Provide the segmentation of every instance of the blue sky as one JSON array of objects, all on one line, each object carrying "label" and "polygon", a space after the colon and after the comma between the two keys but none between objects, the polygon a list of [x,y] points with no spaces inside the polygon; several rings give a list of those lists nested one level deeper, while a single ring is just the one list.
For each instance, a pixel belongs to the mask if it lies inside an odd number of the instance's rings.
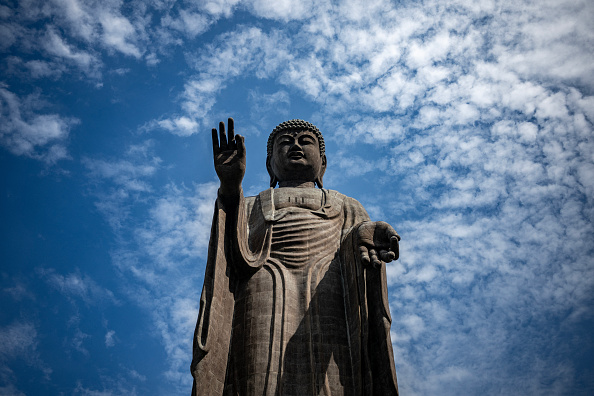
[{"label": "blue sky", "polygon": [[293,1],[289,0],[131,1],[30,0],[1,2],[0,20],[0,395],[184,395],[190,392],[191,339],[196,318],[217,181],[212,164],[210,129],[233,115],[237,131],[246,137],[248,167],[243,189],[251,196],[268,187],[264,150],[268,134],[279,122],[301,117],[317,125],[326,137],[329,163],[324,185],[360,200],[374,220],[388,220],[402,236],[400,260],[387,266],[396,364],[401,395],[592,395],[594,391],[594,3],[586,0],[512,1]]}]

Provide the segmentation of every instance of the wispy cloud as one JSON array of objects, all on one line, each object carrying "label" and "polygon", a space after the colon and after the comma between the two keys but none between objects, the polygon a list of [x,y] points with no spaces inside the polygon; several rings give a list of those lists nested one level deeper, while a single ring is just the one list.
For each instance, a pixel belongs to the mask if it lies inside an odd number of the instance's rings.
[{"label": "wispy cloud", "polygon": [[127,160],[119,160],[113,161],[97,159],[84,158],[82,162],[89,171],[91,177],[105,178],[113,181],[116,185],[121,187],[124,193],[142,192],[151,190],[150,184],[144,181],[145,178],[154,174],[157,169],[160,159],[154,157],[151,162],[139,165]]},{"label": "wispy cloud", "polygon": [[90,387],[88,388],[83,385],[81,381],[78,382],[73,394],[73,395],[88,396],[127,396],[125,395],[135,396],[138,394],[135,387],[129,385],[125,379],[120,377],[120,378],[101,381],[105,383],[101,390],[97,390]]},{"label": "wispy cloud", "polygon": [[255,127],[253,133],[257,135],[279,122],[279,120],[289,117],[289,110],[291,102],[290,96],[285,90],[280,90],[273,93],[265,93],[256,89],[249,92],[248,99],[250,107],[249,115],[252,123]]},{"label": "wispy cloud", "polygon": [[145,132],[157,129],[162,129],[179,136],[189,136],[199,131],[200,124],[194,119],[187,116],[173,116],[173,117],[157,120],[152,120],[139,128],[140,130]]},{"label": "wispy cloud", "polygon": [[14,374],[11,367],[15,360],[23,363],[41,373],[43,379],[48,380],[52,372],[46,363],[42,361],[37,350],[39,342],[38,330],[32,322],[23,320],[19,320],[0,328],[0,380],[3,385],[0,389],[0,391],[9,395],[19,395],[23,394],[17,388]]},{"label": "wispy cloud", "polygon": [[40,42],[44,43],[43,48],[47,53],[58,61],[65,61],[69,62],[91,77],[97,78],[101,76],[98,70],[100,66],[100,62],[97,57],[83,50],[80,50],[66,42],[55,29],[50,27],[45,34],[44,37],[40,37]]},{"label": "wispy cloud", "polygon": [[116,230],[121,228],[128,218],[131,208],[136,199],[143,199],[142,194],[152,191],[151,177],[155,175],[160,166],[161,159],[153,154],[153,141],[149,139],[139,144],[129,146],[123,158],[116,160],[83,157],[82,163],[88,171],[91,183],[95,185],[95,192],[99,198],[95,205],[105,217],[112,229]]},{"label": "wispy cloud", "polygon": [[35,350],[37,346],[37,332],[33,324],[25,322],[16,322],[8,326],[2,328],[0,332],[0,339],[3,347],[0,352],[4,358],[26,357],[27,352]]},{"label": "wispy cloud", "polygon": [[68,298],[80,299],[87,304],[96,305],[101,305],[106,303],[115,304],[120,304],[112,291],[101,286],[90,277],[82,274],[78,271],[65,275],[58,274],[54,269],[47,269],[39,268],[36,272],[52,287]]},{"label": "wispy cloud", "polygon": [[38,114],[38,110],[46,104],[35,94],[22,99],[12,92],[5,86],[0,85],[0,115],[3,119],[0,128],[0,143],[16,155],[23,155],[43,161],[51,166],[60,160],[70,158],[66,146],[70,130],[79,121],[74,118],[63,117],[57,114]]},{"label": "wispy cloud", "polygon": [[[194,38],[198,35],[208,30],[213,21],[212,19],[203,14],[184,10],[180,10],[178,16],[174,17],[169,14],[161,18],[161,24],[164,28],[173,29],[183,33],[189,38]],[[167,30],[164,30],[162,34],[167,34]]]},{"label": "wispy cloud", "polygon": [[116,342],[117,337],[115,335],[115,331],[113,330],[108,330],[105,336],[105,346],[109,348],[114,346]]},{"label": "wispy cloud", "polygon": [[137,33],[134,27],[127,18],[121,15],[115,14],[108,12],[102,12],[99,18],[103,33],[101,39],[104,45],[108,48],[112,48],[126,55],[129,55],[138,58],[142,55],[140,50],[133,42],[137,36]]},{"label": "wispy cloud", "polygon": [[6,396],[26,396],[25,394],[20,391],[12,384],[4,386],[0,386],[0,393]]}]

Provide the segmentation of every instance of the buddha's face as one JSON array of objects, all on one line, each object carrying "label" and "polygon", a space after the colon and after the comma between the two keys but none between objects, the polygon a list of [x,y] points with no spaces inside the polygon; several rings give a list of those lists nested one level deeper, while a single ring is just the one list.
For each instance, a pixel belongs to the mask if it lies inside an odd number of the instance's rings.
[{"label": "buddha's face", "polygon": [[274,143],[269,166],[279,182],[295,181],[312,182],[321,179],[325,166],[325,158],[320,155],[319,144],[317,137],[313,132],[307,131],[285,131],[279,133],[274,139]]}]

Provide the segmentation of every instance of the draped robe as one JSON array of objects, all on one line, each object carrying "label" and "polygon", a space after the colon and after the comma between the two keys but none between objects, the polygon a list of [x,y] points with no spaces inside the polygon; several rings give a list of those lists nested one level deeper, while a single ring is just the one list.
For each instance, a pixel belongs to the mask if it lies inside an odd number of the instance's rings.
[{"label": "draped robe", "polygon": [[254,197],[241,197],[233,203],[220,196],[217,200],[211,233],[207,265],[194,341],[191,371],[194,378],[192,395],[398,395],[390,332],[391,319],[388,305],[385,266],[373,269],[360,262],[356,228],[370,219],[363,207],[355,200],[335,191],[294,188],[271,188]]}]

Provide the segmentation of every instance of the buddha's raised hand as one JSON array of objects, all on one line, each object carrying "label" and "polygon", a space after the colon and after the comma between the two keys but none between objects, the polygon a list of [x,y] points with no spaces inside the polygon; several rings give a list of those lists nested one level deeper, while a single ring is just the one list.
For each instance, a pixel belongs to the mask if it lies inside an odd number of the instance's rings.
[{"label": "buddha's raised hand", "polygon": [[226,195],[235,195],[239,193],[246,168],[246,159],[244,137],[240,135],[235,135],[234,128],[234,119],[228,118],[228,135],[226,134],[224,121],[219,123],[219,132],[214,127],[212,131],[213,153],[215,170],[219,178],[221,184],[220,189],[221,194]]}]

